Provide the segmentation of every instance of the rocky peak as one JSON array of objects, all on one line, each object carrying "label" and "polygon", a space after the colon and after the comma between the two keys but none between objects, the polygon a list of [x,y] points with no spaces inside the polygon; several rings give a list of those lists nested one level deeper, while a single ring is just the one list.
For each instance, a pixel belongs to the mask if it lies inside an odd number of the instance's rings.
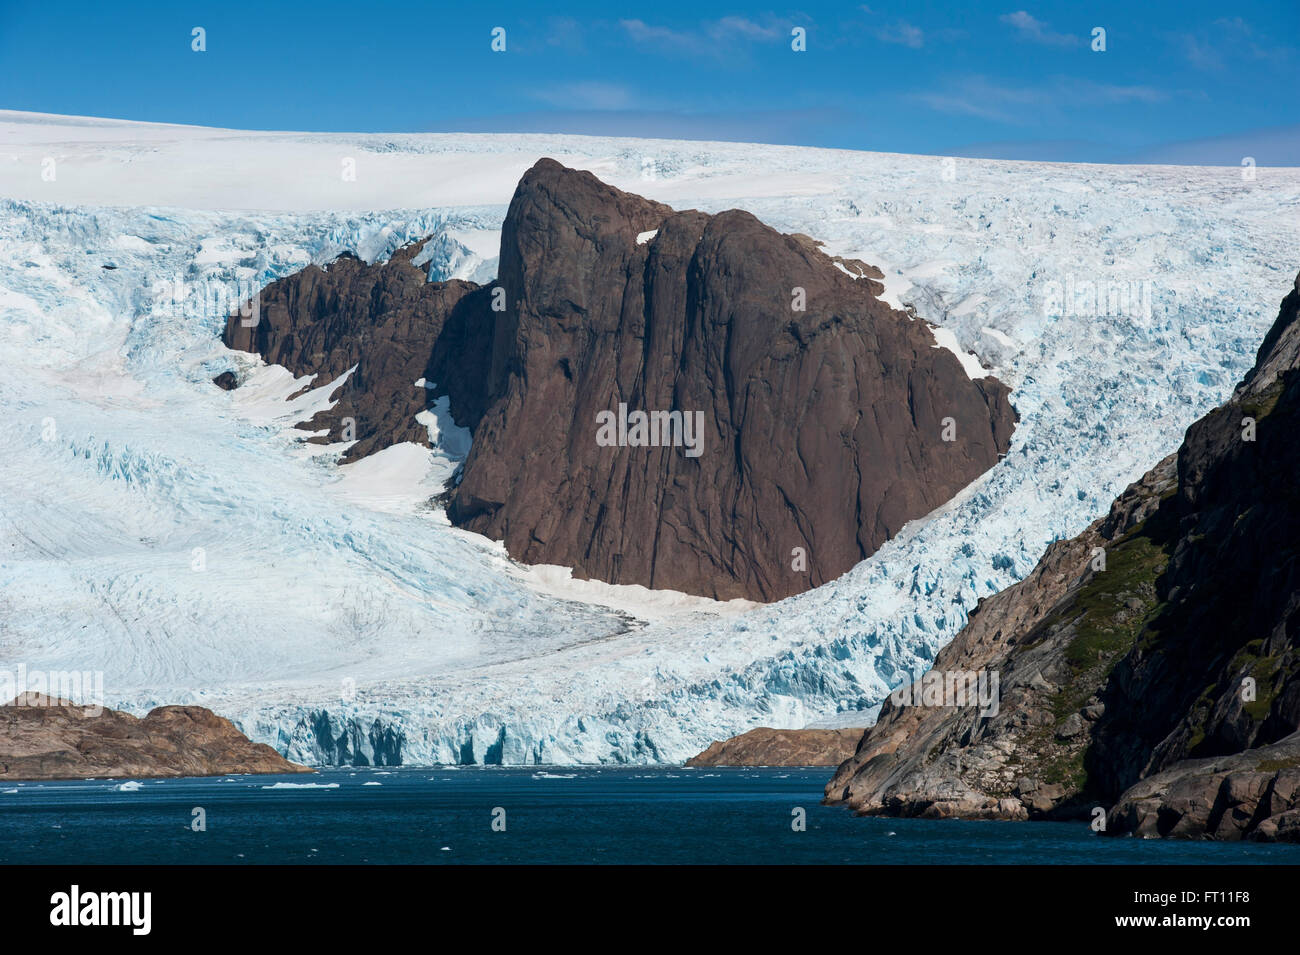
[{"label": "rocky peak", "polygon": [[[223,341],[232,349],[257,353],[268,363],[284,366],[297,377],[314,376],[297,394],[348,377],[331,393],[332,407],[300,426],[322,434],[310,440],[326,444],[355,439],[342,460],[348,463],[402,440],[427,444],[427,429],[414,419],[428,405],[428,395],[415,383],[423,375],[429,354],[449,314],[478,286],[465,281],[429,282],[424,270],[412,264],[425,244],[420,240],[395,251],[386,263],[369,264],[346,251],[324,267],[313,265],[262,289],[256,321],[236,313],[228,317]],[[225,372],[217,384],[227,390],[235,384]]]},{"label": "rocky peak", "polygon": [[[912,519],[927,513],[989,467],[1006,448],[1015,419],[1004,386],[991,379],[972,381],[923,324],[879,302],[869,279],[855,281],[805,238],[782,235],[745,212],[679,212],[602,184],[593,177],[545,159],[523,176],[503,227],[500,281],[506,309],[494,319],[489,380],[497,398],[487,408],[448,512],[455,523],[503,541],[518,560],[572,566],[576,576],[731,598],[776,599],[825,582],[847,571]],[[701,427],[694,449],[681,442],[638,445],[632,415],[679,415]],[[597,425],[604,415],[628,416],[627,444],[601,445]],[[952,418],[956,440],[943,441],[944,418]]]},{"label": "rocky peak", "polygon": [[[522,177],[502,226],[499,280],[488,287],[424,281],[405,255],[375,266],[351,260],[293,276],[263,292],[263,320],[273,327],[250,334],[228,325],[227,343],[290,364],[295,373],[341,374],[356,365],[327,421],[349,410],[365,425],[350,458],[398,440],[423,440],[412,420],[418,403],[447,395],[454,420],[473,431],[473,446],[446,504],[453,523],[503,542],[516,560],[572,566],[576,576],[726,598],[778,599],[835,578],[990,468],[1007,449],[1016,418],[1005,386],[990,377],[972,380],[923,323],[879,301],[878,270],[825,255],[809,237],[782,235],[739,209],[714,215],[674,209],[606,185],[592,175],[544,158]],[[433,384],[427,395],[411,394],[419,376]]]}]

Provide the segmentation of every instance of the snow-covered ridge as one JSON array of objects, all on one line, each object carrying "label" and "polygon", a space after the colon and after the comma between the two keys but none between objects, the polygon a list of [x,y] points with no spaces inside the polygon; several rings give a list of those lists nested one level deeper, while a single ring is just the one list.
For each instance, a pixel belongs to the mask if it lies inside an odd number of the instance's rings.
[{"label": "snow-covered ridge", "polygon": [[[108,704],[138,711],[158,702],[202,701],[295,759],[548,762],[673,761],[751,726],[862,721],[890,687],[923,669],[977,601],[1027,573],[1050,540],[1079,532],[1125,484],[1179,444],[1185,426],[1224,398],[1246,368],[1300,262],[1300,171],[1269,169],[1245,183],[1236,169],[1080,166],[959,160],[949,182],[939,159],[825,150],[577,137],[319,136],[0,117],[0,458],[0,665],[104,671]],[[880,265],[889,298],[914,310],[1009,385],[1022,420],[1006,458],[983,479],[835,583],[776,605],[743,608],[603,592],[548,570],[515,567],[495,545],[452,528],[425,502],[445,476],[428,450],[401,450],[366,473],[299,452],[283,420],[254,416],[209,379],[238,360],[218,343],[223,310],[267,281],[350,248],[370,261],[426,234],[430,277],[485,277],[516,175],[544,154],[593,171],[617,186],[687,209],[744,208],[776,228],[824,239],[826,252]],[[339,180],[340,157],[358,157],[356,182]],[[58,178],[40,179],[47,154]]]},{"label": "snow-covered ridge", "polygon": [[[984,369],[978,359],[973,353],[962,349],[954,332],[946,328],[934,326],[932,332],[936,340],[935,348],[943,348],[953,353],[968,376],[973,380],[988,377],[989,373]],[[999,344],[1004,343],[999,339]]]}]

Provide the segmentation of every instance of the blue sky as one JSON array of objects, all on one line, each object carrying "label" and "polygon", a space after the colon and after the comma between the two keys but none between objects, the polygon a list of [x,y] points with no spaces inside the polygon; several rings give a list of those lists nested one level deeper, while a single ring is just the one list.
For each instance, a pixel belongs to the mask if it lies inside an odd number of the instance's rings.
[{"label": "blue sky", "polygon": [[[0,0],[0,108],[244,128],[334,131],[546,131],[768,142],[936,154],[1079,161],[1163,161],[1236,164],[1249,155],[1260,165],[1300,165],[1300,0],[1073,3],[1012,0],[1006,2],[808,3],[792,8],[742,7],[697,2],[540,4],[339,2],[289,3],[18,3]],[[493,27],[506,29],[506,52],[491,51]],[[193,27],[206,30],[206,52],[191,50]],[[806,52],[790,49],[794,27],[806,30]],[[1094,27],[1105,28],[1106,51],[1092,50]]]}]

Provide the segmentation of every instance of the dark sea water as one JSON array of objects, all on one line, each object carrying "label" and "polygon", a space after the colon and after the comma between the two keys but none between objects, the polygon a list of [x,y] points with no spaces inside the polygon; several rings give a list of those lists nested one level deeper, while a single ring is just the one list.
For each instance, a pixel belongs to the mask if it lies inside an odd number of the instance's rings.
[{"label": "dark sea water", "polygon": [[[333,769],[311,776],[245,776],[197,779],[0,784],[0,862],[60,864],[457,863],[861,863],[886,864],[1120,863],[1187,864],[1300,863],[1300,847],[1105,838],[1092,834],[1086,823],[1007,823],[856,818],[847,810],[819,805],[827,770],[741,769],[404,769]],[[192,831],[195,807],[205,810],[207,831]],[[792,830],[796,807],[806,811],[806,832]],[[504,809],[505,832],[492,830],[496,809]],[[300,788],[306,782],[330,788]]]}]

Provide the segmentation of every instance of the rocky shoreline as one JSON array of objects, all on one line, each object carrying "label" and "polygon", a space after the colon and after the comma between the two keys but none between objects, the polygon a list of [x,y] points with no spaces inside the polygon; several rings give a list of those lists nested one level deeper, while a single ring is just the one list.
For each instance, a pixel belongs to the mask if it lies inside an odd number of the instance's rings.
[{"label": "rocky shoreline", "polygon": [[729,739],[712,743],[706,750],[686,761],[686,767],[824,767],[837,766],[852,755],[864,731],[860,728],[820,729],[778,729],[759,727]]},{"label": "rocky shoreline", "polygon": [[228,720],[198,706],[165,706],[156,708],[141,719],[123,712],[27,693],[0,707],[0,782],[69,779],[162,778],[240,774],[310,773],[315,770],[290,762],[265,744],[251,742]]}]

